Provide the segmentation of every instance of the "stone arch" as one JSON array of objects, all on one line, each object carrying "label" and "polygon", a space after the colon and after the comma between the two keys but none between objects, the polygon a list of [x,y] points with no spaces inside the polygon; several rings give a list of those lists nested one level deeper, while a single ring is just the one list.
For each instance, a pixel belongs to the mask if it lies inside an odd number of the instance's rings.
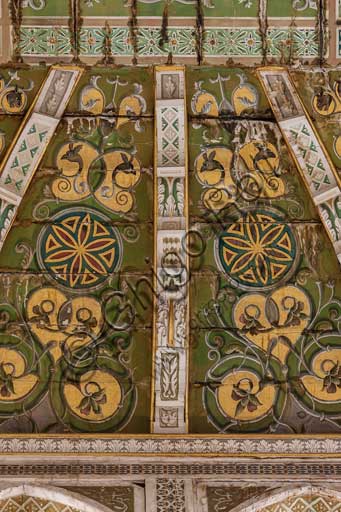
[{"label": "stone arch", "polygon": [[[98,502],[89,498],[62,488],[45,485],[23,484],[12,486],[0,486],[0,502],[2,505],[0,510],[5,509],[6,501],[9,503],[15,503],[14,499],[23,496],[28,498],[40,500],[42,502],[53,503],[65,506],[65,512],[112,512],[112,510]],[[41,506],[40,510],[43,511],[45,507]]]},{"label": "stone arch", "polygon": [[[287,511],[288,512],[294,511],[305,512],[312,512],[314,509],[313,505],[319,501],[324,504],[324,508],[315,509],[325,512],[341,512],[341,492],[334,489],[323,486],[309,485],[302,485],[300,486],[292,486],[278,490],[269,491],[258,497],[246,501],[229,511],[232,512],[276,512],[276,505],[282,504],[281,512]],[[302,507],[291,508],[294,503],[298,503],[300,498]],[[306,507],[303,506],[306,499]],[[308,504],[308,499],[309,496],[310,501]]]}]

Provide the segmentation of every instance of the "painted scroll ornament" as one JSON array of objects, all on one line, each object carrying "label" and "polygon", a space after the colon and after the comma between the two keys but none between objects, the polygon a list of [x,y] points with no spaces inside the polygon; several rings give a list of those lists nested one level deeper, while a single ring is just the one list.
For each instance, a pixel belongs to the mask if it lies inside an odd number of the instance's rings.
[{"label": "painted scroll ornament", "polygon": [[233,89],[231,96],[231,102],[227,99],[224,87],[224,83],[230,80],[231,76],[221,76],[219,72],[217,77],[209,80],[211,84],[219,83],[220,97],[218,101],[213,93],[209,92],[203,88],[203,81],[196,82],[195,87],[196,91],[192,98],[191,103],[192,110],[194,114],[202,116],[218,117],[223,114],[234,113],[240,115],[247,110],[252,109],[256,109],[259,101],[259,97],[257,89],[251,84],[247,82],[245,74],[237,74],[240,82],[238,86]]},{"label": "painted scroll ornament", "polygon": [[15,335],[1,334],[0,339],[0,418],[23,413],[38,403],[46,392],[51,363],[48,354],[43,352],[40,346],[33,346],[28,341]]},{"label": "painted scroll ornament", "polygon": [[135,387],[132,382],[128,369],[117,359],[105,354],[104,347],[102,353],[98,352],[90,363],[71,367],[65,359],[60,359],[56,367],[55,378],[51,384],[50,392],[54,410],[63,423],[78,431],[110,432],[117,431],[124,427],[130,419],[135,409],[137,396]]},{"label": "painted scroll ornament", "polygon": [[238,154],[245,166],[245,170],[241,172],[239,170],[238,176],[240,184],[239,188],[243,191],[243,195],[246,199],[248,195],[251,199],[260,198],[267,198],[269,199],[283,196],[285,192],[285,185],[284,181],[281,177],[279,167],[280,163],[278,151],[272,143],[260,140],[253,140],[241,146]]},{"label": "painted scroll ornament", "polygon": [[59,360],[64,354],[69,354],[69,358],[76,359],[78,354],[85,354],[87,350],[83,350],[99,337],[104,324],[101,306],[98,300],[93,297],[85,295],[78,297],[68,298],[66,294],[54,287],[42,287],[30,294],[26,306],[26,315],[30,329],[43,347],[47,348],[55,361]]},{"label": "painted scroll ornament", "polygon": [[[197,179],[205,189],[202,195],[203,206],[209,210],[218,211],[235,202],[240,195],[246,200],[254,200],[259,198],[270,199],[283,196],[285,192],[285,183],[281,176],[280,164],[278,150],[272,143],[259,139],[252,139],[234,151],[236,156],[234,160],[232,149],[221,146],[212,146],[204,149],[197,157],[194,164]],[[233,161],[236,168],[232,168]]]},{"label": "painted scroll ornament", "polygon": [[271,294],[267,295],[260,293],[245,294],[238,300],[233,309],[233,320],[235,325],[239,330],[241,335],[249,342],[256,345],[267,354],[275,356],[284,364],[288,355],[291,346],[294,346],[297,340],[309,323],[311,316],[311,306],[309,298],[303,289],[292,285],[287,285],[276,289]]},{"label": "painted scroll ornament", "polygon": [[46,5],[46,0],[23,0],[22,3],[22,8],[26,8],[29,7],[36,11],[42,10]]},{"label": "painted scroll ornament", "polygon": [[[52,183],[52,191],[55,197],[67,201],[78,201],[93,196],[103,206],[114,213],[127,213],[132,209],[134,202],[133,190],[139,181],[141,174],[141,165],[134,155],[123,150],[117,150],[109,151],[101,155],[95,146],[85,141],[77,140],[63,144],[57,155],[56,161],[60,174]],[[99,172],[101,178],[93,188],[91,185],[91,174],[101,168],[106,172]]]},{"label": "painted scroll ornament", "polygon": [[233,354],[221,358],[209,371],[206,376],[207,384],[203,391],[203,397],[209,420],[220,432],[236,431],[241,432],[253,432],[269,428],[274,422],[274,418],[280,418],[285,402],[285,394],[282,388],[275,385],[276,375],[280,375],[278,366],[274,361],[267,371],[256,357]]},{"label": "painted scroll ornament", "polygon": [[80,97],[80,109],[93,115],[100,115],[104,113],[109,113],[114,114],[117,118],[115,124],[116,129],[127,123],[133,118],[136,130],[141,131],[139,116],[145,113],[147,109],[147,105],[145,100],[142,95],[143,88],[141,84],[135,83],[133,93],[122,98],[118,104],[116,98],[117,92],[120,87],[126,87],[129,83],[121,80],[118,75],[113,79],[106,78],[107,83],[113,85],[113,91],[110,102],[107,105],[104,90],[97,84],[102,77],[98,75],[91,77],[89,84],[82,89]]},{"label": "painted scroll ornament", "polygon": [[312,103],[313,107],[316,112],[322,116],[328,116],[340,113],[341,111],[341,81],[335,80],[332,87],[320,87],[317,93],[313,96]]},{"label": "painted scroll ornament", "polygon": [[324,418],[326,417],[341,421],[341,410],[340,406],[341,394],[341,353],[339,336],[326,333],[319,336],[312,336],[306,342],[302,351],[302,358],[297,358],[293,354],[288,358],[289,378],[298,381],[294,389],[296,397],[310,410]]},{"label": "painted scroll ornament", "polygon": [[212,210],[220,210],[230,203],[234,202],[236,197],[237,189],[231,175],[231,169],[233,154],[231,150],[223,147],[215,147],[206,150],[199,154],[195,161],[196,175],[199,181],[206,189],[203,194],[202,199],[205,208]]}]

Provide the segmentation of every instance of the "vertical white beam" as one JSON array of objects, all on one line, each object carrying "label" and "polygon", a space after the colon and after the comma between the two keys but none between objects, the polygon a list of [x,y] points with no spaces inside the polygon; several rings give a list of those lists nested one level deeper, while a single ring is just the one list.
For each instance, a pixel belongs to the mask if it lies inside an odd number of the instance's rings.
[{"label": "vertical white beam", "polygon": [[155,256],[154,260],[155,270],[154,333],[154,350],[152,431],[158,433],[184,433],[188,431],[187,418],[187,375],[188,357],[187,353],[188,333],[188,295],[187,291],[188,259],[186,248],[186,236],[188,225],[187,202],[187,138],[185,88],[185,72],[183,67],[156,67],[155,134]]}]

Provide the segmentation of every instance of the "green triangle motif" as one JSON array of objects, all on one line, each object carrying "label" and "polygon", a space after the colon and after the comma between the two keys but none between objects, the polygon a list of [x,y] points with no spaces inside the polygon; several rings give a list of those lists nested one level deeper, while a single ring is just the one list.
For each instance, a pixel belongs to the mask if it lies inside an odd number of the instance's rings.
[{"label": "green triangle motif", "polygon": [[20,152],[25,151],[27,149],[27,145],[25,140],[23,140],[20,146],[19,151]]},{"label": "green triangle motif", "polygon": [[320,159],[317,164],[317,167],[322,170],[325,170],[323,163]]},{"label": "green triangle motif", "polygon": [[32,159],[38,150],[38,146],[35,146],[37,147],[31,149],[30,152]]},{"label": "green triangle motif", "polygon": [[306,167],[309,175],[311,175],[314,169],[314,167],[308,164],[306,164]]},{"label": "green triangle motif", "polygon": [[36,132],[36,126],[33,124],[28,132],[28,134],[31,134]]},{"label": "green triangle motif", "polygon": [[45,139],[47,133],[47,129],[46,131],[39,133],[39,140],[42,141]]},{"label": "green triangle motif", "polygon": [[10,184],[12,181],[11,177],[8,175],[7,176],[5,180],[5,184]]},{"label": "green triangle motif", "polygon": [[315,190],[318,190],[320,188],[320,184],[321,183],[314,181],[312,182],[315,188]]},{"label": "green triangle motif", "polygon": [[23,165],[21,169],[22,169],[23,174],[26,176],[27,173],[30,168],[30,164],[26,164],[24,165]]},{"label": "green triangle motif", "polygon": [[11,166],[11,169],[17,167],[18,167],[19,164],[18,159],[16,156],[14,160],[13,161],[13,162]]},{"label": "green triangle motif", "polygon": [[301,132],[307,135],[311,135],[310,134],[309,130],[304,124],[301,131],[303,131]]},{"label": "green triangle motif", "polygon": [[15,184],[15,185],[18,191],[19,189],[20,191],[22,184],[23,180],[19,180],[21,181],[17,181]]}]

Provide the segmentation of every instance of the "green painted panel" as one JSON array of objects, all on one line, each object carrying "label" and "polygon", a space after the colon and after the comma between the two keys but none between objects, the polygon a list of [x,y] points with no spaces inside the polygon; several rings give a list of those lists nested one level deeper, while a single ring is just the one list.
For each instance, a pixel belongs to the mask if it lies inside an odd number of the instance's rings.
[{"label": "green painted panel", "polygon": [[58,0],[58,3],[51,0],[23,0],[23,16],[32,17],[67,17],[70,15],[69,6],[68,0]]},{"label": "green painted panel", "polygon": [[313,0],[285,0],[281,1],[272,1],[268,2],[267,13],[269,17],[288,17],[292,18],[301,17],[307,18],[311,17],[315,18],[317,15],[317,1]]},{"label": "green painted panel", "polygon": [[[149,425],[152,349],[152,299],[149,284],[152,278],[153,244],[153,151],[152,88],[147,86],[146,77],[151,78],[151,70],[140,70],[130,74],[124,69],[116,73],[88,74],[78,85],[74,97],[49,146],[22,202],[17,217],[0,254],[0,432],[147,432]],[[3,124],[7,139],[13,134],[23,117],[12,116]]]},{"label": "green painted panel", "polygon": [[[190,293],[191,314],[190,359],[190,431],[194,433],[205,432],[275,433],[338,432],[340,428],[339,361],[341,354],[339,330],[341,282],[339,264],[330,241],[296,167],[291,160],[276,123],[261,96],[258,83],[249,75],[239,84],[229,69],[197,69],[188,71],[189,91],[188,102],[194,114],[189,123],[190,201],[190,226],[197,231],[192,246]],[[302,87],[308,76],[300,72],[298,80],[308,103],[309,85]],[[332,132],[329,127],[325,139],[330,140]]]}]

